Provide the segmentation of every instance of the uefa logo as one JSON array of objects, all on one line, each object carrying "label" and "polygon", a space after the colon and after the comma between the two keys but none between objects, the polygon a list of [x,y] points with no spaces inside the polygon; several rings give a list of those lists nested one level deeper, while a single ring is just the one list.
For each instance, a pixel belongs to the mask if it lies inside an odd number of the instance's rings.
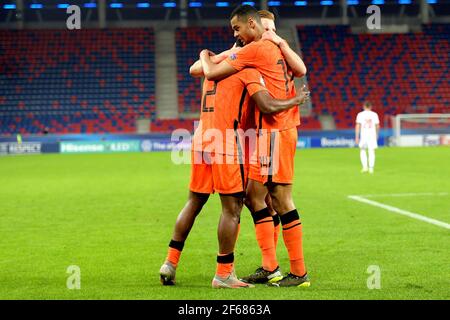
[{"label": "uefa logo", "polygon": [[143,152],[151,152],[153,148],[152,149],[152,144],[151,140],[144,140],[141,144],[141,148]]}]

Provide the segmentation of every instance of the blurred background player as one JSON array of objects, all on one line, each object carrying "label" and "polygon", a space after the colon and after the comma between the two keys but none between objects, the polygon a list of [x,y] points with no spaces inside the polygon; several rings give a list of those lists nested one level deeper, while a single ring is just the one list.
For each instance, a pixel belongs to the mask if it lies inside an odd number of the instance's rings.
[{"label": "blurred background player", "polygon": [[372,104],[366,100],[363,105],[363,110],[357,114],[355,130],[355,143],[359,145],[360,151],[360,158],[362,166],[362,173],[368,172],[372,174],[374,172],[375,158],[375,150],[378,146],[379,123],[380,123],[378,115],[372,109]]}]

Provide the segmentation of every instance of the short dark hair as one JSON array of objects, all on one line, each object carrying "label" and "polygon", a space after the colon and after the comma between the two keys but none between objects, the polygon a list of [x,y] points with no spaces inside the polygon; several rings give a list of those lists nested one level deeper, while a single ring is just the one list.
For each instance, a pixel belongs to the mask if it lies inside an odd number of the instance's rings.
[{"label": "short dark hair", "polygon": [[366,100],[363,104],[364,107],[368,108],[372,108],[372,106],[371,102],[367,101]]},{"label": "short dark hair", "polygon": [[230,20],[234,18],[235,16],[239,17],[237,18],[242,21],[242,18],[246,18],[250,17],[254,18],[259,24],[261,21],[260,16],[257,9],[250,5],[241,5],[236,8],[233,11],[230,16]]}]

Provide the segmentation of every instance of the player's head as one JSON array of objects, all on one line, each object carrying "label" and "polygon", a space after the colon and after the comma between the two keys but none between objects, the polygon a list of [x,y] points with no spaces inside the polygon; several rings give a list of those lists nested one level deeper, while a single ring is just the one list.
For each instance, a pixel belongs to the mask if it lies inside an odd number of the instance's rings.
[{"label": "player's head", "polygon": [[271,31],[276,32],[275,19],[275,17],[273,13],[267,10],[259,10],[258,12],[259,16],[260,14],[261,22],[266,32],[267,31]]},{"label": "player's head", "polygon": [[232,28],[234,32],[234,37],[240,40],[244,45],[259,39],[264,31],[258,11],[252,6],[248,5],[242,5],[234,9],[230,17],[230,23]]},{"label": "player's head", "polygon": [[372,109],[372,105],[371,102],[367,101],[366,100],[363,104],[363,108],[366,110],[370,110]]}]

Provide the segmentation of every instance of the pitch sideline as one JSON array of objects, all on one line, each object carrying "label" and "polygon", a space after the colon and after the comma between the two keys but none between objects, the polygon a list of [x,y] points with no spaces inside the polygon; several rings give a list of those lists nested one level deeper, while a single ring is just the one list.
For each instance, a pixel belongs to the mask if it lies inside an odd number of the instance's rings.
[{"label": "pitch sideline", "polygon": [[[386,195],[349,195],[348,198],[352,200],[360,202],[371,205],[377,207],[382,208],[391,212],[406,216],[411,218],[425,222],[444,228],[450,230],[450,224],[434,219],[412,212],[405,210],[389,205],[384,204],[376,201],[367,199],[366,197],[385,196],[390,196],[385,194]],[[420,194],[416,193],[412,193],[408,194],[391,194],[391,196],[407,196],[428,195],[426,196],[433,195],[449,195],[446,193],[437,193],[439,194],[425,193]]]}]

